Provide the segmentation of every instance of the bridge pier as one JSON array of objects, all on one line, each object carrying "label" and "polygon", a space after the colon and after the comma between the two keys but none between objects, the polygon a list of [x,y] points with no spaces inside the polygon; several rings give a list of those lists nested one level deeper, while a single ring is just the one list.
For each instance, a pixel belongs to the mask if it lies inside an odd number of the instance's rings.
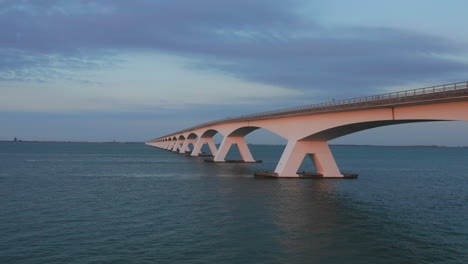
[{"label": "bridge pier", "polygon": [[299,177],[297,172],[303,160],[305,155],[308,155],[313,161],[317,170],[317,173],[322,175],[325,178],[340,178],[344,177],[339,170],[332,153],[326,141],[302,141],[290,140],[287,145],[275,170],[277,177]]},{"label": "bridge pier", "polygon": [[[239,150],[240,154],[242,158],[242,161],[237,161],[240,162],[260,162],[255,160],[254,160],[252,155],[244,138],[245,137],[234,137],[226,136],[223,140],[218,151],[217,152],[213,160],[213,162],[230,162],[225,160],[227,154],[229,150],[233,144],[236,144]],[[234,161],[229,161],[232,162]]]},{"label": "bridge pier", "polygon": [[194,148],[192,152],[191,156],[199,156],[201,152],[201,149],[205,143],[207,143],[213,156],[216,155],[217,151],[217,148],[212,137],[200,137],[194,145]]},{"label": "bridge pier", "polygon": [[172,150],[172,147],[174,143],[173,141],[169,141],[168,146],[167,144],[166,150],[170,150],[168,151]]},{"label": "bridge pier", "polygon": [[177,152],[180,148],[181,147],[179,141],[180,140],[176,140],[171,150],[174,152]]},{"label": "bridge pier", "polygon": [[194,146],[195,145],[194,142],[195,144],[195,139],[186,139],[182,145],[182,147],[181,147],[179,152],[181,153],[185,153],[188,150],[190,150],[189,145],[191,142]]}]

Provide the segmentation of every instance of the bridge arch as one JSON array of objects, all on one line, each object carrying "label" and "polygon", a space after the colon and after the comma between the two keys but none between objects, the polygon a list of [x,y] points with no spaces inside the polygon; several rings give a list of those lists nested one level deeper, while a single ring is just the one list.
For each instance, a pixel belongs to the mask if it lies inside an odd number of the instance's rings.
[{"label": "bridge arch", "polygon": [[238,128],[231,132],[228,136],[233,137],[244,137],[255,131],[260,130],[258,129],[264,130],[277,136],[287,140],[287,138],[281,132],[267,126],[260,125],[254,126],[249,125],[247,126],[243,126]]},{"label": "bridge arch", "polygon": [[231,132],[228,136],[235,137],[243,137],[256,130],[260,129],[262,127],[252,126],[245,126],[238,128]]},{"label": "bridge arch", "polygon": [[250,151],[247,143],[245,139],[245,136],[259,129],[264,129],[264,130],[281,137],[278,133],[262,126],[253,126],[248,124],[248,121],[240,125],[239,123],[235,124],[231,124],[222,128],[225,132],[225,136],[214,158],[214,162],[224,162],[226,159],[226,157],[230,151],[232,145],[235,145],[241,157],[241,161],[246,162],[259,162],[254,159]]},{"label": "bridge arch", "polygon": [[199,133],[200,134],[201,134],[200,138],[213,138],[216,134],[221,133],[217,130],[212,128],[205,130]]},{"label": "bridge arch", "polygon": [[359,120],[351,116],[348,116],[344,118],[338,118],[327,126],[322,126],[321,130],[311,129],[312,134],[300,136],[300,140],[318,141],[316,140],[326,141],[357,132],[373,128],[392,125],[414,123],[444,121],[468,121],[468,114],[463,109],[463,107],[457,106],[457,103],[451,103],[441,106],[435,105],[431,107],[423,106],[417,107],[403,107],[400,109],[392,109],[392,114],[386,116],[384,115],[379,118],[373,118],[371,114],[368,118],[364,118]]},{"label": "bridge arch", "polygon": [[217,148],[215,143],[214,142],[214,136],[218,134],[218,133],[221,134],[217,129],[213,128],[203,128],[205,129],[194,130],[196,131],[191,131],[187,137],[187,145],[190,144],[194,145],[193,146],[193,150],[191,152],[191,156],[198,156],[203,154],[205,156],[209,154],[205,154],[202,150],[202,147],[206,144],[207,144],[211,153],[211,155],[215,155],[217,152]]},{"label": "bridge arch", "polygon": [[187,139],[196,139],[198,136],[196,133],[192,132],[187,136]]},{"label": "bridge arch", "polygon": [[318,132],[315,132],[299,140],[303,141],[327,141],[361,131],[379,127],[386,126],[401,124],[416,123],[424,122],[443,121],[441,120],[381,120],[379,121],[372,121],[353,123],[337,126],[322,130]]},{"label": "bridge arch", "polygon": [[193,148],[195,146],[196,138],[197,140],[198,136],[195,132],[188,132],[179,136],[179,143],[181,144],[176,144],[180,146],[179,151],[179,152],[184,153],[190,153],[191,151],[190,144]]}]

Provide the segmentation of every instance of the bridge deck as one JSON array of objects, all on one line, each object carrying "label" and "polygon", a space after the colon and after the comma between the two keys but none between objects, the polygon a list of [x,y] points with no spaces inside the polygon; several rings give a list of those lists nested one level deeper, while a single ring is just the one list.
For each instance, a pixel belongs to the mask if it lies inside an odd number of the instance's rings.
[{"label": "bridge deck", "polygon": [[302,106],[265,112],[221,119],[205,123],[170,134],[179,134],[200,128],[218,124],[247,121],[261,120],[300,115],[307,115],[331,112],[348,111],[363,109],[397,106],[431,102],[454,100],[468,97],[468,82],[455,83],[396,92],[371,96],[329,102]]}]

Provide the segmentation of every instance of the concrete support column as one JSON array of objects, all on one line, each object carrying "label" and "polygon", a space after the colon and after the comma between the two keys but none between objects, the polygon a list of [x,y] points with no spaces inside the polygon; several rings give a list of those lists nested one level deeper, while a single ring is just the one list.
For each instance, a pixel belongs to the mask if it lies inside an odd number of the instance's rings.
[{"label": "concrete support column", "polygon": [[212,154],[212,155],[216,155],[217,151],[217,148],[212,137],[207,137],[203,138],[199,138],[194,145],[194,148],[192,152],[191,156],[197,156],[201,153],[201,149],[205,143],[207,143],[209,147]]},{"label": "concrete support column", "polygon": [[202,147],[205,142],[205,138],[199,138],[196,143],[195,142],[194,148],[191,154],[191,156],[198,156],[200,154],[201,150]]},{"label": "concrete support column", "polygon": [[244,137],[236,137],[234,142],[237,146],[239,150],[241,156],[244,161],[249,162],[255,162],[246,142]]},{"label": "concrete support column", "polygon": [[187,149],[189,143],[189,139],[185,139],[181,147],[179,152],[181,153],[185,153],[185,149]]},{"label": "concrete support column", "polygon": [[206,141],[211,152],[214,157],[217,154],[218,150],[216,144],[214,142],[213,138],[207,138],[207,141]]},{"label": "concrete support column", "polygon": [[181,143],[180,140],[176,140],[172,148],[172,151],[175,152],[176,152],[181,148],[180,143]]},{"label": "concrete support column", "polygon": [[226,136],[223,140],[219,149],[214,158],[215,163],[216,162],[221,162],[225,161],[225,158],[232,144],[236,144],[238,147],[240,154],[242,158],[245,162],[255,162],[244,138],[245,137],[232,137]]},{"label": "concrete support column", "polygon": [[187,146],[186,151],[190,151],[191,152],[190,144],[192,144],[192,148],[194,147],[197,141],[196,139],[189,139],[189,142]]},{"label": "concrete support column", "polygon": [[221,144],[214,158],[214,161],[217,162],[221,162],[225,161],[225,158],[232,144],[232,141],[230,137],[226,136],[221,143]]},{"label": "concrete support column", "polygon": [[310,154],[313,158],[317,172],[322,174],[325,177],[343,177],[339,170],[334,158],[326,141],[300,141],[290,140],[287,145],[275,170],[279,177],[291,177],[298,176],[297,172],[306,154]]},{"label": "concrete support column", "polygon": [[177,141],[173,140],[169,149],[171,151],[173,151],[174,147],[175,149],[176,142]]},{"label": "concrete support column", "polygon": [[186,151],[190,151],[189,143],[190,144],[191,142],[194,146],[195,140],[196,139],[186,139],[183,144],[180,150],[180,153],[185,153]]}]

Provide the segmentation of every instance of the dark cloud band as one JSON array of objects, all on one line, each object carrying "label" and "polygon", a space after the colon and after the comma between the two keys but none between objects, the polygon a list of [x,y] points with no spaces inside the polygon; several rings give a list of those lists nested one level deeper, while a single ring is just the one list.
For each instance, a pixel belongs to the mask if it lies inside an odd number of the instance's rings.
[{"label": "dark cloud band", "polygon": [[75,0],[19,1],[0,1],[0,24],[5,26],[0,27],[0,52],[3,56],[0,62],[0,79],[31,80],[31,76],[22,74],[27,69],[38,67],[49,68],[52,73],[58,59],[65,67],[92,67],[100,64],[89,61],[104,60],[108,54],[100,53],[107,50],[123,50],[128,51],[145,49],[198,58],[199,63],[189,66],[221,70],[248,80],[297,89],[319,89],[326,88],[328,92],[339,94],[368,93],[375,87],[389,85],[400,85],[410,82],[439,81],[458,81],[468,69],[468,64],[447,59],[467,52],[466,46],[441,38],[403,30],[384,28],[326,28],[303,18],[296,12],[300,7],[301,1],[258,0],[219,1],[215,0],[181,1],[143,1],[109,0],[95,1]]}]

